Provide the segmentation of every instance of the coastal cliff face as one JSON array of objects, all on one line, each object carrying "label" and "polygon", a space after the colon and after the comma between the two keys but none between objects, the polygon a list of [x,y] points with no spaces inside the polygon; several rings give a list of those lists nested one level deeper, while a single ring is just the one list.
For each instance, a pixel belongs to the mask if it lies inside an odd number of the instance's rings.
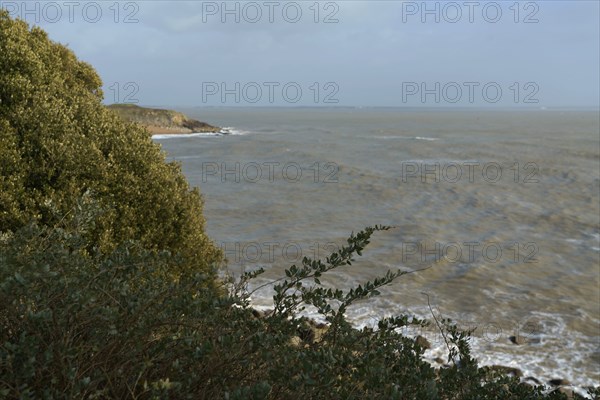
[{"label": "coastal cliff face", "polygon": [[197,120],[191,119],[182,113],[170,110],[146,108],[131,104],[114,104],[106,107],[116,112],[125,120],[138,123],[144,126],[153,134],[176,134],[189,133],[212,132],[220,132],[221,128]]}]

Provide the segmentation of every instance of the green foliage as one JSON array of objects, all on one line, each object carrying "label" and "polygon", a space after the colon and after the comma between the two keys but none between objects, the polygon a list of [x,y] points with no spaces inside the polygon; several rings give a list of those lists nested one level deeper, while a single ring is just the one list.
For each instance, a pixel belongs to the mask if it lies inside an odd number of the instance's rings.
[{"label": "green foliage", "polygon": [[[69,49],[48,39],[47,34],[37,27],[30,29],[24,21],[10,19],[6,11],[0,10],[0,150],[0,232],[13,232],[32,221],[42,226],[51,226],[57,223],[57,215],[63,215],[73,208],[76,200],[85,193],[91,193],[104,210],[86,236],[89,250],[94,247],[107,255],[123,242],[134,239],[145,249],[159,251],[167,250],[182,256],[180,268],[212,272],[221,259],[221,254],[205,234],[201,198],[197,190],[191,190],[178,165],[166,163],[164,155],[142,127],[126,123],[102,105],[101,80],[91,66],[78,60]],[[179,271],[170,271],[176,276]]]},{"label": "green foliage", "polygon": [[[124,242],[108,255],[91,252],[86,248],[87,234],[103,211],[100,205],[89,196],[82,196],[73,211],[52,228],[32,223],[0,238],[0,398],[74,398],[291,399],[563,399],[559,393],[544,395],[541,388],[534,388],[498,373],[479,368],[469,353],[468,336],[445,321],[440,322],[450,345],[456,347],[455,362],[445,369],[436,369],[422,359],[423,349],[413,339],[402,335],[398,328],[426,322],[403,316],[381,319],[377,329],[353,329],[340,310],[343,306],[376,295],[377,288],[396,274],[344,291],[307,286],[305,281],[347,265],[364,248],[372,233],[382,228],[369,228],[350,237],[348,244],[322,262],[305,258],[302,268],[290,267],[283,282],[278,284],[273,298],[285,306],[265,317],[256,317],[248,304],[247,283],[262,271],[248,273],[233,285],[229,296],[216,297],[205,285],[209,275],[198,273],[183,274],[178,281],[160,278],[183,260],[170,254],[144,250],[136,241]],[[305,334],[310,323],[296,312],[307,304],[313,304],[330,323],[320,336]]]},{"label": "green foliage", "polygon": [[74,213],[64,218],[58,226],[50,228],[33,223],[3,237],[0,247],[0,397],[19,398],[122,398],[149,393],[159,394],[178,387],[175,378],[196,361],[194,351],[201,355],[201,348],[194,348],[200,337],[195,336],[195,326],[203,324],[202,310],[211,309],[216,316],[221,306],[229,309],[225,299],[214,299],[205,282],[211,277],[201,273],[183,275],[179,282],[160,278],[182,261],[166,253],[158,253],[141,248],[138,242],[126,242],[108,256],[88,252],[86,234],[101,211],[96,203],[83,198]]}]

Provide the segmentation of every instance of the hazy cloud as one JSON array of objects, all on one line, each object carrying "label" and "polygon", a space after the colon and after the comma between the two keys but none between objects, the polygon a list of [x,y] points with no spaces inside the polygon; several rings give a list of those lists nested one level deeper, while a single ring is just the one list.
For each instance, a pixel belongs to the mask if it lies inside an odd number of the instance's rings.
[{"label": "hazy cloud", "polygon": [[[132,82],[139,88],[133,97],[143,104],[186,106],[223,104],[221,93],[203,97],[206,83],[225,84],[225,90],[235,90],[235,83],[248,91],[238,104],[234,94],[227,95],[224,105],[268,105],[269,82],[278,82],[277,91],[290,82],[298,84],[304,93],[298,103],[290,103],[276,95],[273,105],[336,105],[322,102],[323,97],[334,92],[339,105],[423,105],[420,92],[406,97],[407,83],[425,84],[424,89],[447,88],[440,102],[436,103],[434,94],[426,95],[425,106],[450,105],[455,83],[465,91],[457,105],[599,106],[599,6],[597,2],[580,1],[496,2],[305,1],[209,2],[190,1],[80,2],[0,2],[0,6],[46,29],[53,39],[68,44],[79,56],[97,67],[106,85],[107,101],[123,100],[123,93],[115,94],[113,89]],[[504,93],[498,104],[485,101],[479,92],[473,102],[466,101],[470,82],[477,82],[476,93],[487,83],[495,82]],[[255,83],[265,91],[257,103],[247,102]],[[524,98],[534,92],[538,103],[523,103]],[[101,10],[101,17],[96,22],[97,10]]]}]

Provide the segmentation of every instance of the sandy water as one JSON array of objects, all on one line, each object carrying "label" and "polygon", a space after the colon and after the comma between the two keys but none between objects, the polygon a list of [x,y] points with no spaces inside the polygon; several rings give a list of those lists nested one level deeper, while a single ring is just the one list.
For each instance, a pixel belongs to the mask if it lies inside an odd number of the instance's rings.
[{"label": "sandy water", "polygon": [[[157,138],[171,160],[179,160],[190,183],[202,189],[208,233],[226,253],[232,274],[261,265],[268,269],[261,282],[281,276],[283,269],[301,260],[302,256],[324,257],[343,242],[350,232],[375,224],[395,225],[395,230],[377,234],[365,253],[354,265],[322,279],[324,285],[347,288],[385,273],[389,268],[409,270],[434,265],[425,271],[401,277],[377,298],[360,304],[351,310],[348,316],[359,325],[372,324],[380,317],[404,313],[430,318],[427,295],[435,313],[454,319],[463,328],[474,328],[473,349],[481,363],[515,366],[543,380],[561,377],[580,387],[600,384],[600,114],[596,111],[537,110],[521,111],[464,110],[203,108],[182,111],[207,122],[233,128],[234,135]],[[426,335],[434,345],[427,357],[445,356],[440,335],[433,330],[406,333]],[[259,306],[269,307],[271,293],[267,290],[256,293],[252,301]],[[507,337],[520,333],[527,343],[516,347]]]}]

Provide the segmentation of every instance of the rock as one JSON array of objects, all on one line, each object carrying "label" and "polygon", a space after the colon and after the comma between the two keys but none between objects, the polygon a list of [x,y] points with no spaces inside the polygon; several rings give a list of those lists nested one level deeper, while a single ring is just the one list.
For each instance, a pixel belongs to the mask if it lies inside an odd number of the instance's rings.
[{"label": "rock", "polygon": [[517,377],[522,377],[523,373],[519,368],[504,366],[499,365],[495,365],[486,367],[489,370],[499,372],[507,375],[511,375]]},{"label": "rock", "polygon": [[328,331],[329,327],[327,324],[320,323],[322,324],[316,324],[318,325],[314,328],[315,338],[314,337],[315,342],[320,342],[327,331]]},{"label": "rock", "polygon": [[312,344],[314,342],[315,338],[315,333],[312,327],[306,327],[302,326],[297,329],[298,336],[299,336],[301,340],[308,344]]},{"label": "rock", "polygon": [[509,339],[513,344],[517,345],[521,345],[526,343],[526,339],[523,337],[518,335],[516,336],[510,336]]},{"label": "rock", "polygon": [[325,329],[329,326],[326,324],[321,322],[317,322],[313,320],[309,320],[309,323],[313,328],[318,329]]},{"label": "rock", "polygon": [[299,337],[307,344],[312,344],[316,342],[320,342],[323,336],[330,327],[326,324],[317,322],[311,319],[307,319],[297,328],[297,332]]},{"label": "rock", "polygon": [[153,134],[177,134],[188,133],[211,132],[222,132],[221,128],[194,119],[188,118],[185,114],[171,110],[157,109],[141,107],[133,104],[113,104],[106,107],[116,113],[124,120],[137,123],[147,128]]},{"label": "rock", "polygon": [[430,349],[431,347],[431,345],[429,341],[424,337],[420,335],[416,337],[415,341],[417,345],[425,349]]},{"label": "rock", "polygon": [[534,377],[530,376],[523,379],[527,382],[530,382],[534,384],[535,385],[541,385],[542,383],[541,381]]},{"label": "rock", "polygon": [[302,339],[301,338],[297,336],[293,336],[290,340],[290,344],[295,347],[300,347],[303,343]]},{"label": "rock", "polygon": [[265,310],[263,311],[252,308],[251,311],[253,316],[258,319],[262,319],[267,317],[273,313],[273,310],[271,309]]},{"label": "rock", "polygon": [[443,358],[439,357],[437,357],[433,360],[436,362],[440,364],[444,364],[446,362]]},{"label": "rock", "polygon": [[533,383],[521,381],[516,385],[520,388],[525,388],[529,390],[530,389],[534,387]]},{"label": "rock", "polygon": [[552,379],[548,381],[549,384],[553,386],[567,386],[572,384],[568,381],[569,380],[558,378],[556,379]]},{"label": "rock", "polygon": [[573,390],[568,388],[561,387],[552,391],[551,393],[561,393],[565,395],[566,395],[567,399],[574,399],[574,392]]}]

